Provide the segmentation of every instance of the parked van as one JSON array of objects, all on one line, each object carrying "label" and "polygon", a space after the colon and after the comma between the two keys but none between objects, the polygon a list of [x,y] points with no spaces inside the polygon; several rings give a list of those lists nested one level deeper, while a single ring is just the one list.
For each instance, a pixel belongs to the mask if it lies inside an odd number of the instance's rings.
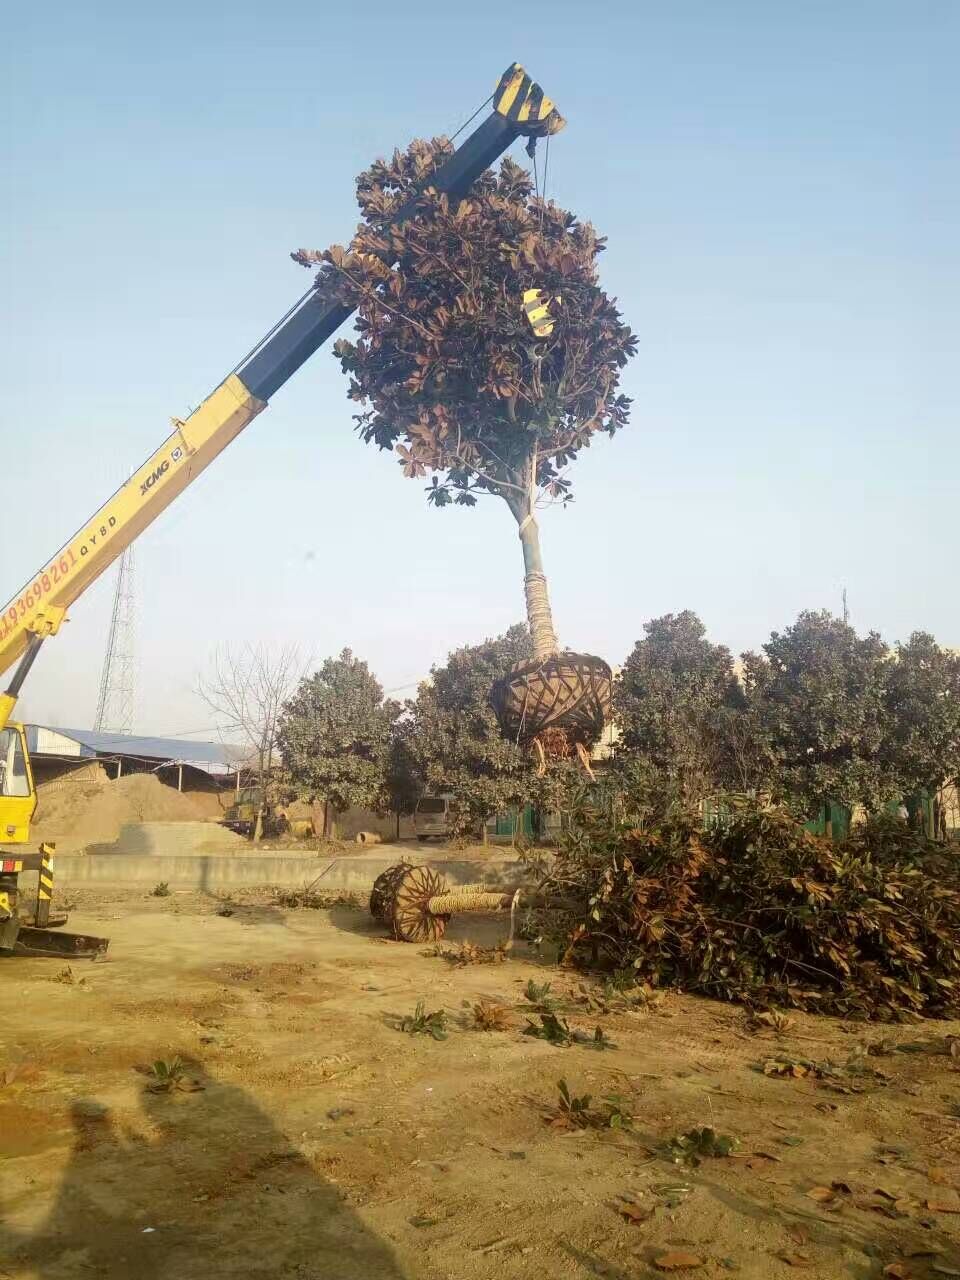
[{"label": "parked van", "polygon": [[422,796],[417,804],[414,817],[414,827],[418,840],[425,841],[431,838],[444,839],[450,835],[450,814],[455,798],[449,794]]}]

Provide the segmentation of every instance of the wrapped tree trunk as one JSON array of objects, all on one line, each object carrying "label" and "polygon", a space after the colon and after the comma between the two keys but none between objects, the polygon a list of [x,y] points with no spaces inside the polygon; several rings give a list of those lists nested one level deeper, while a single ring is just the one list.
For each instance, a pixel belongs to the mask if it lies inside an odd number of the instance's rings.
[{"label": "wrapped tree trunk", "polygon": [[544,574],[538,524],[532,513],[528,512],[520,521],[519,532],[523,553],[525,576],[524,583],[527,617],[532,639],[535,659],[543,659],[557,653],[559,646],[554,628],[546,578]]},{"label": "wrapped tree trunk", "polygon": [[[561,650],[556,636],[543,564],[538,524],[533,513],[535,489],[531,481],[529,495],[520,501],[514,494],[504,495],[518,523],[525,570],[524,584],[527,616],[534,649],[534,658],[515,664],[508,675],[495,683],[490,698],[504,734],[519,743],[535,743],[546,757],[563,758],[592,746],[599,737],[610,711],[613,675],[607,663],[598,657]],[[529,476],[536,477],[536,451],[529,461]]]}]

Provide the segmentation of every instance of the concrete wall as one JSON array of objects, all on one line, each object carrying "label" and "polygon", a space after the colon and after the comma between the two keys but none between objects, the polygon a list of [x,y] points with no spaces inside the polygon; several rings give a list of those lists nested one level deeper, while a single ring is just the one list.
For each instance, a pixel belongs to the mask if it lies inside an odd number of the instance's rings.
[{"label": "concrete wall", "polygon": [[483,882],[492,888],[521,882],[524,870],[516,860],[507,858],[478,861],[447,859],[430,860],[410,857],[410,850],[395,848],[355,857],[328,858],[299,854],[261,854],[254,856],[179,854],[119,854],[57,855],[55,861],[55,886],[60,890],[72,886],[150,886],[164,881],[173,888],[227,892],[230,888],[267,886],[298,887],[316,882],[316,889],[368,892],[379,873],[402,860],[427,863],[445,877],[450,886]]}]

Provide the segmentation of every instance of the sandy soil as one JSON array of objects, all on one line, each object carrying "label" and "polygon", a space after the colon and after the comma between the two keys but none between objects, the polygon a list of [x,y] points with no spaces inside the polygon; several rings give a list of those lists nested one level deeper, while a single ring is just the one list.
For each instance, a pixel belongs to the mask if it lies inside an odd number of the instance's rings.
[{"label": "sandy soil", "polygon": [[226,801],[214,791],[178,791],[151,774],[133,774],[116,780],[67,782],[60,780],[39,786],[36,818],[31,825],[31,835],[34,841],[47,840],[55,842],[62,851],[83,849],[95,844],[106,844],[116,841],[124,824],[148,821],[183,821],[220,819]]},{"label": "sandy soil", "polygon": [[[415,946],[385,942],[363,913],[344,905],[322,911],[280,912],[262,895],[247,893],[229,918],[216,916],[217,901],[186,893],[159,900],[137,893],[84,891],[71,924],[113,938],[106,964],[75,963],[66,982],[56,960],[8,959],[0,963],[0,1277],[180,1279],[293,1277],[310,1280],[656,1276],[658,1260],[684,1253],[703,1265],[673,1273],[694,1276],[929,1277],[960,1274],[959,1060],[941,1051],[958,1025],[868,1028],[801,1016],[783,1033],[751,1029],[743,1010],[673,994],[655,1009],[596,1008],[598,989],[524,954],[501,964],[458,967]],[[616,1049],[559,1048],[523,1035],[523,988],[531,977],[566,997],[569,1024],[589,1032],[600,1022]],[[548,1124],[562,1076],[577,1093],[622,1095],[635,1117],[632,1131],[567,1129]],[[669,1138],[704,1124],[740,1140],[735,1156],[676,1166],[662,1151]],[[854,1061],[857,1072],[834,1082],[766,1077],[755,1065],[768,1058]],[[402,1034],[395,1023],[421,1000],[447,1011],[448,1040]],[[177,1054],[200,1087],[152,1093],[142,1067]],[[509,1031],[474,1030],[469,1006],[484,996],[511,1009]],[[454,920],[447,940],[493,941],[496,921]]]}]

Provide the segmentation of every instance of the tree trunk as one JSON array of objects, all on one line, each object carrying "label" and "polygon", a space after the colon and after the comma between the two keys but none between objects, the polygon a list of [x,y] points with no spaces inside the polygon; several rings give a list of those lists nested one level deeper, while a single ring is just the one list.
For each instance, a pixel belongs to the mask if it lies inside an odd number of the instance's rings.
[{"label": "tree trunk", "polygon": [[525,573],[524,583],[527,617],[532,639],[535,659],[542,660],[558,652],[559,646],[554,627],[540,545],[539,528],[533,513],[529,511],[519,518],[519,532],[523,553]]}]

